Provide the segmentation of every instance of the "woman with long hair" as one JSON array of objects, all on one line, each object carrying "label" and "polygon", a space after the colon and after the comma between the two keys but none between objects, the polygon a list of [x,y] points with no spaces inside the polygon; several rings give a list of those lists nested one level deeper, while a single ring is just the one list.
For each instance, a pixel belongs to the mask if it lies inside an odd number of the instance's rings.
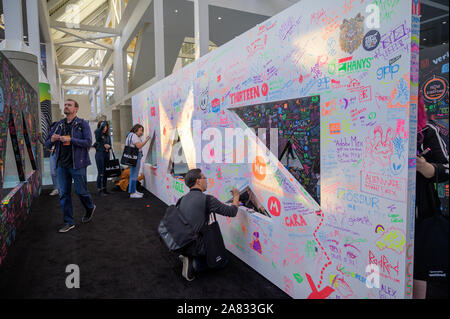
[{"label": "woman with long hair", "polygon": [[[445,291],[448,298],[448,287],[446,283],[448,274],[448,257],[449,253],[448,244],[448,217],[441,213],[441,206],[435,184],[448,181],[449,177],[449,160],[447,147],[439,133],[439,129],[432,120],[428,120],[422,95],[420,91],[418,103],[417,136],[416,181],[416,204],[414,262],[414,292],[415,298],[430,298],[441,296],[441,292]],[[442,286],[447,287],[442,290]]]},{"label": "woman with long hair", "polygon": [[130,131],[127,136],[126,141],[126,145],[131,147],[135,147],[139,149],[138,157],[137,161],[136,166],[130,166],[130,178],[128,191],[130,194],[130,198],[143,198],[143,193],[138,192],[136,189],[136,185],[140,169],[141,160],[143,156],[142,149],[149,140],[151,136],[147,136],[143,141],[142,137],[144,133],[144,127],[139,124],[135,124]]},{"label": "woman with long hair", "polygon": [[96,150],[95,158],[98,172],[97,179],[97,188],[99,196],[105,196],[110,193],[107,190],[107,178],[105,170],[105,162],[109,159],[110,155],[109,151],[111,148],[111,142],[109,125],[107,121],[99,121],[96,129],[94,133],[95,134],[96,142],[94,146]]}]

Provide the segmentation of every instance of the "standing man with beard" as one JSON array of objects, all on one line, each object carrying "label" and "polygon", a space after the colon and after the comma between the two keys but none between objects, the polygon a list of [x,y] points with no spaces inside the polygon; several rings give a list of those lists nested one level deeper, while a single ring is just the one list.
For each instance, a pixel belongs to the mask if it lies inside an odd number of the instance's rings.
[{"label": "standing man with beard", "polygon": [[79,106],[75,100],[69,99],[65,101],[64,112],[66,118],[58,122],[51,130],[46,141],[46,147],[51,148],[54,144],[57,158],[57,175],[59,187],[59,192],[60,202],[63,212],[64,225],[58,232],[65,233],[75,227],[71,195],[72,187],[72,179],[74,183],[75,191],[86,211],[85,215],[82,219],[82,223],[87,223],[92,219],[94,211],[96,207],[93,202],[90,194],[87,189],[87,183],[86,168],[91,164],[89,156],[89,149],[92,143],[92,137],[90,128],[87,121],[77,117],[77,113]]}]

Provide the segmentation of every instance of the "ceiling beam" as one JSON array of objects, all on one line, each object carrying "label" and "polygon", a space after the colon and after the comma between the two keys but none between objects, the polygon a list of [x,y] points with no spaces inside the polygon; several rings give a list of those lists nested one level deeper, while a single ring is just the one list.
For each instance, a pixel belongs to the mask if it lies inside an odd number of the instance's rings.
[{"label": "ceiling beam", "polygon": [[[128,3],[123,12],[119,23],[116,27],[121,33],[128,22],[131,17],[131,16],[135,10],[136,6],[137,6],[139,1],[128,1]],[[107,19],[107,24],[111,20],[111,16],[115,14],[110,10],[110,15]]]},{"label": "ceiling beam", "polygon": [[63,89],[93,89],[96,87],[92,85],[78,84],[64,84],[62,85]]},{"label": "ceiling beam", "polygon": [[[66,30],[58,28],[54,28],[60,31],[64,32],[74,37],[80,39],[78,40],[77,40],[73,38],[69,38],[71,40],[66,40],[67,38],[64,38],[55,40],[55,43],[59,44],[63,43],[76,42],[83,41],[87,41],[104,48],[108,50],[111,49],[107,46],[99,43],[94,41],[94,40],[111,37],[111,35],[99,34],[95,36],[87,38],[86,38],[84,34],[81,34],[77,32],[73,31],[70,32]],[[115,36],[117,35],[113,35],[113,37]]]},{"label": "ceiling beam", "polygon": [[[56,47],[67,47],[82,48],[98,50],[108,50],[113,51],[113,46],[108,44],[103,44],[102,43],[103,47],[98,46],[91,43],[84,43],[80,41],[77,40],[76,42],[58,43],[55,44]],[[129,49],[128,48],[127,53],[133,53],[134,51],[135,50]],[[105,49],[104,46],[108,47],[108,49]]]},{"label": "ceiling beam", "polygon": [[149,10],[148,10],[153,0],[139,0],[141,1],[136,1],[136,5],[128,10],[130,3],[127,6],[124,14],[127,14],[128,19],[123,16],[118,27],[122,34],[120,38],[116,40],[120,49],[126,49],[132,41],[144,23],[143,19],[146,14],[150,14]]},{"label": "ceiling beam", "polygon": [[[69,47],[82,48],[98,50],[106,50],[105,48],[95,44],[89,43],[84,43],[77,40],[76,42],[58,43],[54,45],[57,47]],[[110,49],[108,50],[113,50],[113,48],[112,46],[107,44],[103,44],[103,45],[108,47]]]},{"label": "ceiling beam", "polygon": [[96,71],[101,71],[102,69],[101,67],[91,66],[72,65],[71,65],[60,65],[59,67],[60,69],[71,70],[79,70]]},{"label": "ceiling beam", "polygon": [[[57,10],[60,5],[61,4],[61,6],[67,3],[69,1],[67,0],[49,0],[48,2],[47,0],[47,5],[49,14],[52,13],[53,13],[53,11]],[[61,2],[66,2],[64,3]]]},{"label": "ceiling beam", "polygon": [[[90,42],[106,38],[109,38],[110,36],[87,37],[82,37],[74,36],[72,37],[68,37],[60,38],[55,40],[54,43],[58,45],[61,45],[69,43],[86,41]],[[93,44],[102,46],[104,47],[108,45],[109,44],[99,44],[94,42]],[[111,48],[106,47],[105,49],[109,49]]]},{"label": "ceiling beam", "polygon": [[449,12],[449,6],[434,2],[435,1],[427,0],[422,0],[420,1],[422,5],[426,5],[432,7]]},{"label": "ceiling beam", "polygon": [[79,24],[67,23],[53,20],[49,23],[51,28],[60,29],[67,29],[77,31],[98,32],[116,36],[120,35],[120,31],[116,29],[98,26],[95,26],[83,24]]},{"label": "ceiling beam", "polygon": [[66,70],[59,73],[62,75],[73,76],[83,76],[98,77],[99,75],[99,71],[78,71],[78,72],[70,70]]},{"label": "ceiling beam", "polygon": [[449,16],[449,13],[445,14],[432,18],[422,21],[421,20],[421,24],[423,24],[438,20]]},{"label": "ceiling beam", "polygon": [[65,33],[72,36],[73,37],[69,37],[59,38],[54,41],[56,43],[63,43],[68,42],[66,43],[73,42],[75,37],[76,38],[77,38],[84,41],[85,40],[94,40],[107,38],[116,37],[119,35],[114,35],[99,33],[92,35],[88,36],[82,33],[75,31],[69,31],[59,28],[54,28],[57,30]]}]

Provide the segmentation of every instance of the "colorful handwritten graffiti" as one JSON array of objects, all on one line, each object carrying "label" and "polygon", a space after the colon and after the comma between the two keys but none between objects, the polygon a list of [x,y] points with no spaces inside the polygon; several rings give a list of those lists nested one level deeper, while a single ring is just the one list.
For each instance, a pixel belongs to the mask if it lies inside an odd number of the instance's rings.
[{"label": "colorful handwritten graffiti", "polygon": [[[217,216],[227,249],[294,298],[411,298],[407,288],[411,266],[406,256],[413,232],[411,211],[414,188],[408,175],[415,170],[414,140],[416,84],[419,62],[411,58],[417,54],[416,36],[420,25],[417,15],[411,16],[412,6],[410,1],[375,0],[379,7],[381,23],[378,27],[367,25],[370,14],[365,9],[375,1],[337,0],[303,0],[132,97],[134,120],[143,119],[144,128],[156,129],[156,138],[161,149],[156,148],[156,165],[151,169],[148,164],[144,169],[146,187],[168,204],[172,204],[188,191],[182,180],[168,174],[167,169],[173,146],[168,137],[174,128],[185,128],[187,132],[181,138],[182,145],[191,145],[185,152],[208,179],[208,193],[230,204],[232,186],[238,187],[242,197],[240,209],[234,219]],[[245,144],[238,149],[222,145],[222,153],[235,161],[217,163],[203,159],[203,153],[208,158],[221,152],[210,140],[192,142],[195,121],[201,121],[200,133],[211,127],[222,134],[228,129],[253,129],[254,134],[247,135]],[[380,287],[369,289],[366,285],[365,268],[369,263],[380,268]],[[438,97],[443,92],[442,81],[428,84],[429,98]],[[444,104],[431,102],[426,105],[437,117],[446,110]],[[243,155],[252,141],[257,143],[261,152],[247,157]],[[146,100],[159,101],[155,112],[151,110],[154,105]],[[277,146],[271,150],[271,140],[277,141]],[[433,65],[436,58],[428,60],[428,65]],[[441,54],[442,63],[449,62]]]},{"label": "colorful handwritten graffiti", "polygon": [[392,227],[390,228],[384,232],[377,242],[377,245],[380,250],[389,249],[394,251],[399,254],[402,254],[404,250],[406,244],[406,240],[404,235],[402,231],[398,229]]}]

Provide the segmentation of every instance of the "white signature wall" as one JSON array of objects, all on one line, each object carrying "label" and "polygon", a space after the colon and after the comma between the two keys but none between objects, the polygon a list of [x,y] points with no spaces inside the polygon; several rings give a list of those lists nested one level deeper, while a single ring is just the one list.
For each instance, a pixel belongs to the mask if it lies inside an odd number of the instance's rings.
[{"label": "white signature wall", "polygon": [[[416,9],[411,1],[303,0],[133,97],[133,121],[144,125],[146,134],[155,135],[155,165],[151,165],[147,152],[151,144],[144,149],[145,187],[169,205],[189,191],[182,181],[171,176],[168,169],[172,150],[174,129],[178,131],[189,166],[201,168],[208,180],[208,193],[227,201],[232,186],[248,185],[271,217],[239,210],[237,218],[219,218],[227,249],[294,298],[409,298],[412,293],[413,213],[415,185],[415,139],[417,87],[418,21],[411,13]],[[193,142],[193,136],[213,126],[225,135],[225,128],[246,128],[245,124],[231,109],[239,107],[316,95],[320,96],[320,203],[315,200],[277,159],[263,152],[248,163],[224,164],[214,162],[217,156],[229,154],[224,141],[218,144],[205,140],[202,145]],[[366,287],[366,267],[371,263],[379,266],[379,287]],[[373,13],[371,4],[377,4],[379,11],[379,27]],[[192,129],[194,120],[201,120],[201,130]]]}]

